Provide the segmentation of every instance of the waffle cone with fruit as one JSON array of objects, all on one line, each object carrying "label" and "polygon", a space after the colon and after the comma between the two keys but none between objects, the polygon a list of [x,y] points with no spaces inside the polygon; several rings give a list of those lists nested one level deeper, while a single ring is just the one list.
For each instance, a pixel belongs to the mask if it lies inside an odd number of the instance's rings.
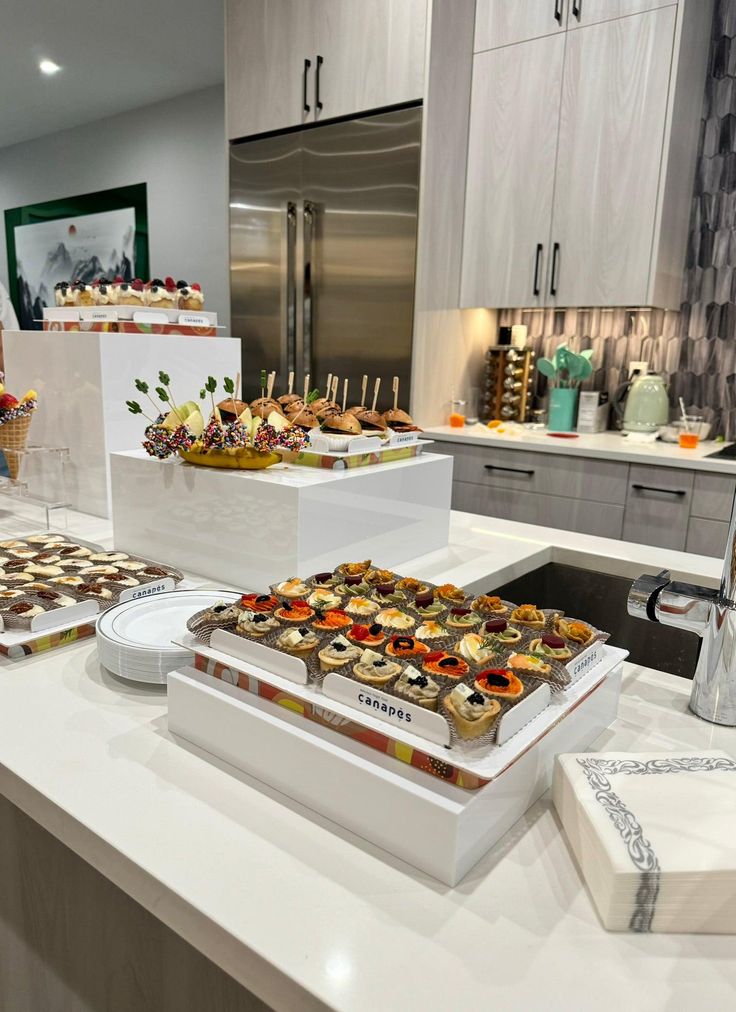
[{"label": "waffle cone with fruit", "polygon": [[32,415],[37,406],[37,393],[31,389],[19,400],[11,394],[5,392],[4,387],[0,383],[0,446],[6,457],[9,475],[13,480],[18,477],[23,451],[27,444]]}]

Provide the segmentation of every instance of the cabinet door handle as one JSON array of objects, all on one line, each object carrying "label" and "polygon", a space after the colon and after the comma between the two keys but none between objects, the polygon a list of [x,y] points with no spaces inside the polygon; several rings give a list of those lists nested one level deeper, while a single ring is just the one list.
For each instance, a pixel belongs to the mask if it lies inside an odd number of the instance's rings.
[{"label": "cabinet door handle", "polygon": [[491,464],[485,464],[484,468],[491,471],[499,471],[520,474],[530,477],[534,475],[535,471],[531,470]]},{"label": "cabinet door handle", "polygon": [[558,24],[562,25],[562,6],[563,0],[555,0],[555,6],[554,17]]},{"label": "cabinet door handle", "polygon": [[309,70],[311,67],[311,60],[304,58],[303,85],[303,110],[305,113],[309,113],[311,108],[308,102],[308,78]]},{"label": "cabinet door handle", "polygon": [[573,0],[572,7],[572,13],[575,18],[580,22],[581,20],[582,0]]},{"label": "cabinet door handle", "polygon": [[536,247],[535,268],[534,274],[533,293],[534,296],[539,296],[540,293],[539,278],[540,265],[541,255],[543,251],[543,244],[538,243]]},{"label": "cabinet door handle", "polygon": [[678,489],[671,489],[645,485],[637,483],[633,483],[631,487],[633,490],[640,491],[644,491],[661,493],[678,497],[684,497],[688,493],[684,490]]},{"label": "cabinet door handle", "polygon": [[560,248],[560,244],[556,242],[553,245],[552,264],[551,268],[550,287],[550,295],[555,296],[557,295],[557,271]]},{"label": "cabinet door handle", "polygon": [[317,55],[316,60],[315,85],[315,106],[316,110],[322,110],[323,106],[320,96],[320,75],[321,67],[324,61],[322,55]]}]

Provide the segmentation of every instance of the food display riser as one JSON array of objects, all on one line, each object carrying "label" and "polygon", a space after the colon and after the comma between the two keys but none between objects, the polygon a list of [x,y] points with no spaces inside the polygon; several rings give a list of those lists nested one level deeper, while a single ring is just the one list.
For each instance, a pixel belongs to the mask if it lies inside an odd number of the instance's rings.
[{"label": "food display riser", "polygon": [[453,458],[425,453],[413,459],[354,470],[334,471],[281,464],[258,471],[241,471],[192,466],[180,460],[156,461],[140,450],[111,455],[114,540],[119,550],[155,556],[215,580],[258,589],[289,576],[334,568],[346,558],[369,558],[395,566],[448,545]]},{"label": "food display riser", "polygon": [[624,652],[609,648],[612,663],[605,676],[541,737],[524,750],[489,783],[477,790],[465,790],[332,729],[346,718],[324,708],[322,722],[304,720],[302,714],[284,699],[279,703],[241,689],[192,666],[168,675],[169,728],[175,736],[252,776],[313,811],[446,884],[453,887],[550,786],[556,754],[586,749],[616,717]]},{"label": "food display riser", "polygon": [[[68,504],[74,509],[102,517],[110,517],[109,478],[109,453],[140,446],[142,434],[141,416],[130,414],[125,402],[135,395],[134,378],[144,378],[155,387],[159,370],[164,369],[170,376],[173,395],[182,401],[198,394],[204,376],[235,376],[241,367],[241,340],[226,337],[203,340],[193,336],[159,334],[154,341],[149,333],[21,331],[3,331],[5,369],[18,387],[33,388],[39,392],[39,405],[30,428],[30,441],[37,446],[68,447],[70,455],[65,471]],[[40,475],[28,492],[47,500],[58,499],[58,490],[47,486],[49,481]]]}]

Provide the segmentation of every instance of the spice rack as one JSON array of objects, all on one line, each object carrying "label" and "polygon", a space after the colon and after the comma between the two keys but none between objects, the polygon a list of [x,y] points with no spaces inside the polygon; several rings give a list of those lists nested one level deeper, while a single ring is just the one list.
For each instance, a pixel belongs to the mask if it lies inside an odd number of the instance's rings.
[{"label": "spice rack", "polygon": [[517,349],[510,346],[491,346],[486,353],[486,360],[482,410],[483,420],[495,419],[524,422],[529,420],[533,395],[532,387],[533,379],[534,351],[530,349]]}]

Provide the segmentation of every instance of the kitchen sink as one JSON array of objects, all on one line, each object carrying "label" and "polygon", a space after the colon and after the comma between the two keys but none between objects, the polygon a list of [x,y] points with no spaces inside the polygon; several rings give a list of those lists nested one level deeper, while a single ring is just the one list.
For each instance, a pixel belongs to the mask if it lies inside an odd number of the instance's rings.
[{"label": "kitchen sink", "polygon": [[583,569],[558,563],[549,563],[492,591],[505,599],[519,603],[532,603],[541,608],[558,608],[572,617],[579,618],[609,633],[612,644],[628,650],[630,662],[692,679],[700,647],[700,638],[695,634],[671,627],[644,622],[628,615],[626,603],[632,579]]}]

